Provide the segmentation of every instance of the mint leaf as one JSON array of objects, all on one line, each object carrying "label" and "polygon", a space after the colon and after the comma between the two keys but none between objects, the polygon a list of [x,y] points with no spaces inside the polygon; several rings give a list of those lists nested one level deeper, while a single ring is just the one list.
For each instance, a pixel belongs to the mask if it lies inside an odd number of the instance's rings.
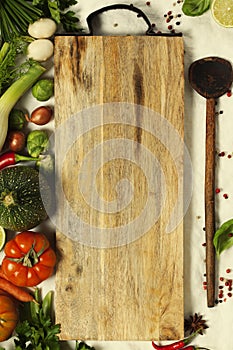
[{"label": "mint leaf", "polygon": [[185,0],[184,5],[183,3],[182,9],[183,13],[188,16],[199,16],[201,15],[209,9],[210,7],[211,0]]},{"label": "mint leaf", "polygon": [[233,246],[233,219],[231,219],[221,225],[219,229],[215,232],[214,239],[213,241],[217,256],[219,257],[222,252],[227,249]]}]

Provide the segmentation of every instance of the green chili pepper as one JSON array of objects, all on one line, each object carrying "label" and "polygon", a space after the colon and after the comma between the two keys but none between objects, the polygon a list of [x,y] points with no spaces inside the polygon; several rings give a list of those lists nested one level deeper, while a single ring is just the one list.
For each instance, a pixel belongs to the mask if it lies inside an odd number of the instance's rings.
[{"label": "green chili pepper", "polygon": [[46,317],[50,317],[50,318],[52,317],[51,312],[52,314],[52,303],[53,291],[49,291],[44,298],[42,304],[43,315]]},{"label": "green chili pepper", "polygon": [[37,287],[34,294],[34,298],[36,302],[30,302],[30,317],[33,323],[37,323],[38,321],[39,313],[40,309],[41,297],[40,291]]}]

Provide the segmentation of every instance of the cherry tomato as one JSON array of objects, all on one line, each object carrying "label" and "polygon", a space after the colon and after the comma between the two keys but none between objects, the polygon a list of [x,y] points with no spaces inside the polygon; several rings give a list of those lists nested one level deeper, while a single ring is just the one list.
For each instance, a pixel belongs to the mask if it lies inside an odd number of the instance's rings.
[{"label": "cherry tomato", "polygon": [[54,251],[50,246],[50,244],[46,236],[42,233],[30,231],[25,231],[16,235],[13,239],[6,243],[4,250],[5,256],[2,262],[2,269],[7,278],[13,283],[18,286],[26,286],[31,287],[37,285],[52,275],[56,262],[56,256]]},{"label": "cherry tomato", "polygon": [[0,342],[7,340],[12,334],[17,324],[18,320],[18,314],[16,306],[14,302],[8,294],[0,290]]}]

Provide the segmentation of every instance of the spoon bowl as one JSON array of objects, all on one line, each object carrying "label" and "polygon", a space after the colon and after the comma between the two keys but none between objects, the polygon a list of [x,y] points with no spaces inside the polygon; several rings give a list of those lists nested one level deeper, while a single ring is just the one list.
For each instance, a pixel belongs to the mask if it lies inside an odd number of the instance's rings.
[{"label": "spoon bowl", "polygon": [[192,63],[189,69],[189,80],[193,89],[206,99],[211,98],[217,98],[221,96],[227,92],[230,88],[232,83],[232,67],[230,62],[224,59],[217,57],[208,57],[196,61]]}]

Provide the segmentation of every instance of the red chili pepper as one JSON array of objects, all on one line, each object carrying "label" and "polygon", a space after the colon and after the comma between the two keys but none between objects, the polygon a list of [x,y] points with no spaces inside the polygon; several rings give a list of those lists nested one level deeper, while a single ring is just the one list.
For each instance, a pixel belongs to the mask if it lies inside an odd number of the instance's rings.
[{"label": "red chili pepper", "polygon": [[[171,344],[165,345],[157,345],[153,340],[152,343],[153,348],[157,349],[158,350],[166,349],[167,350],[175,350],[182,349],[191,342],[196,335],[197,334],[200,332],[198,331],[192,334],[188,337],[181,340],[175,342]],[[192,350],[196,348],[188,348],[190,347],[184,349]]]},{"label": "red chili pepper", "polygon": [[15,165],[17,163],[21,161],[36,161],[40,158],[27,157],[27,156],[20,155],[16,153],[12,152],[7,152],[1,155],[0,156],[0,170],[1,170],[6,167],[11,165]]}]

